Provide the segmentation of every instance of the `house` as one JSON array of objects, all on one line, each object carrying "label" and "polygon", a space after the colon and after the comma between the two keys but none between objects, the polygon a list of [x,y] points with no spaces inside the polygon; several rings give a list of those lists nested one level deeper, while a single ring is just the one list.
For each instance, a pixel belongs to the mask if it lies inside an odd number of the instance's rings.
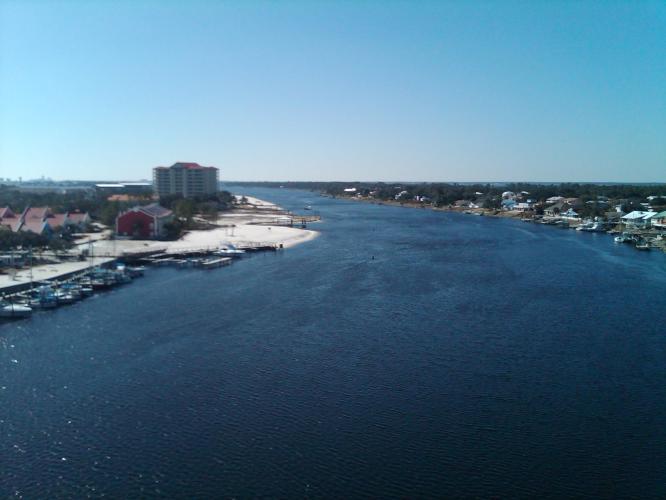
[{"label": "house", "polygon": [[572,208],[570,207],[565,211],[560,213],[560,216],[564,218],[571,219],[579,219],[580,217],[578,213]]},{"label": "house", "polygon": [[156,203],[145,206],[138,206],[131,209],[118,215],[116,219],[116,234],[120,236],[127,236],[142,239],[146,239],[159,238],[165,236],[165,225],[174,220],[172,211],[165,208]]},{"label": "house", "polygon": [[523,211],[529,211],[533,209],[534,208],[534,204],[532,200],[528,200],[525,202],[520,202],[515,204],[513,208],[514,210]]},{"label": "house", "polygon": [[666,229],[666,211],[656,213],[654,216],[653,215],[650,221],[652,227],[662,229]]},{"label": "house", "polygon": [[516,200],[512,198],[502,199],[501,205],[502,209],[508,211],[514,210],[514,208],[516,205]]},{"label": "house", "polygon": [[468,200],[458,200],[454,202],[454,206],[458,208],[480,208],[477,204],[472,201]]},{"label": "house", "polygon": [[85,231],[92,222],[90,216],[87,212],[81,212],[77,211],[68,214],[68,222],[72,229],[79,232]]},{"label": "house", "polygon": [[544,215],[552,217],[558,216],[565,211],[570,208],[568,204],[563,199],[551,205],[544,208]]},{"label": "house", "polygon": [[69,220],[67,211],[66,213],[54,214],[47,217],[45,221],[53,231],[58,228],[67,229],[69,225]]},{"label": "house", "polygon": [[0,228],[7,229],[16,232],[20,230],[20,226],[23,224],[23,220],[20,215],[14,213],[9,207],[0,208]]},{"label": "house", "polygon": [[36,218],[32,218],[23,222],[23,223],[20,227],[20,232],[31,232],[41,236],[49,237],[53,234],[53,230],[46,221]]},{"label": "house", "polygon": [[33,220],[38,220],[43,221],[51,215],[53,215],[49,207],[33,207],[27,206],[22,214],[22,218],[25,222]]},{"label": "house", "polygon": [[564,197],[560,196],[551,196],[553,197],[549,197],[546,201],[547,204],[554,204],[564,200]]},{"label": "house", "polygon": [[637,211],[633,211],[621,217],[622,222],[628,227],[643,228],[649,226],[650,219],[654,216],[658,214],[655,212]]}]

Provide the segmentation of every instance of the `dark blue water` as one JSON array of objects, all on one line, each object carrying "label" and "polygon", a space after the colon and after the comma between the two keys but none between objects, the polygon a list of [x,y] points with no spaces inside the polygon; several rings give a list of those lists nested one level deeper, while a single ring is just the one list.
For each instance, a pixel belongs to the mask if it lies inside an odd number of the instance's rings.
[{"label": "dark blue water", "polygon": [[245,191],[295,209],[312,203],[324,218],[319,239],[281,253],[258,255],[215,271],[154,269],[135,283],[57,311],[36,314],[31,320],[0,325],[0,495],[45,498],[58,496],[167,497],[507,497],[618,496],[663,497],[666,493],[666,254],[636,252],[628,246],[614,245],[608,235],[586,234],[504,220],[369,205],[321,198],[306,192],[254,189]]}]

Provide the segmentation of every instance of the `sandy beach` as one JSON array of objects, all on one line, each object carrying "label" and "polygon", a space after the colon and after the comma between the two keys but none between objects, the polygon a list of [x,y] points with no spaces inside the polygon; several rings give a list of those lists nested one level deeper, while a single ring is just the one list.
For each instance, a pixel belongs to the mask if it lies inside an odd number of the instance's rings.
[{"label": "sandy beach", "polygon": [[[290,248],[315,238],[320,234],[316,231],[279,225],[290,219],[281,208],[269,202],[252,197],[246,196],[247,203],[228,213],[222,213],[215,223],[219,227],[208,230],[197,230],[189,231],[177,241],[169,241],[105,239],[111,235],[111,231],[83,235],[78,241],[78,245],[70,252],[77,255],[83,250],[92,250],[94,256],[93,263],[97,265],[110,261],[115,258],[140,253],[151,252],[180,253],[186,251],[204,251],[230,245],[238,247],[249,246],[280,246]],[[34,266],[32,273],[34,281],[50,279],[84,270],[92,264],[89,259],[85,261],[66,262]],[[30,270],[24,269],[17,272],[15,276],[0,275],[0,290],[12,288],[30,281]]]},{"label": "sandy beach", "polygon": [[[163,242],[148,240],[100,240],[92,243],[96,256],[121,256],[130,254],[157,251],[168,253],[177,253],[185,251],[210,250],[229,245],[240,247],[247,246],[280,246],[289,248],[316,238],[319,232],[282,225],[291,219],[284,210],[272,203],[252,197],[245,196],[246,203],[227,213],[222,213],[215,222],[217,228],[206,230],[197,230],[189,231],[177,241]],[[240,202],[242,197],[237,195],[236,199]]]}]

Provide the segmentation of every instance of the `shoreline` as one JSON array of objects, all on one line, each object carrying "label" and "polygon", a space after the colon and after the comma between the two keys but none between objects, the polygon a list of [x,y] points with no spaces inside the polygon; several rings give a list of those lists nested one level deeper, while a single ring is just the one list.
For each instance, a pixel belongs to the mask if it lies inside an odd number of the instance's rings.
[{"label": "shoreline", "polygon": [[[520,211],[506,211],[495,209],[473,208],[454,207],[450,206],[444,207],[437,207],[417,202],[413,203],[407,203],[403,201],[389,200],[381,200],[343,196],[332,196],[332,198],[377,205],[382,205],[413,209],[417,209],[489,217],[510,219],[568,229],[579,229],[586,224],[586,220],[555,216],[546,216]],[[607,222],[608,229],[601,231],[591,231],[608,235],[619,234],[633,235],[637,240],[650,241],[654,239],[648,249],[661,250],[666,254],[666,240],[661,236],[659,231],[654,231],[650,228],[632,228],[620,223]],[[646,250],[645,246],[641,250]]]},{"label": "shoreline", "polygon": [[[94,266],[90,264],[90,259],[66,261],[33,266],[32,270],[33,282],[62,279],[68,276],[123,258],[135,258],[143,254],[159,252],[177,254],[185,252],[211,252],[225,246],[246,247],[272,247],[282,249],[289,249],[317,238],[320,232],[312,230],[284,225],[287,218],[293,218],[282,208],[272,203],[252,197],[246,196],[248,203],[228,213],[222,213],[215,222],[216,227],[211,229],[187,231],[179,240],[171,241],[85,238],[81,240],[72,251],[77,252],[84,248],[91,248],[94,256]],[[30,268],[18,269],[14,276],[7,274],[0,275],[0,294],[12,293],[30,285]]]}]

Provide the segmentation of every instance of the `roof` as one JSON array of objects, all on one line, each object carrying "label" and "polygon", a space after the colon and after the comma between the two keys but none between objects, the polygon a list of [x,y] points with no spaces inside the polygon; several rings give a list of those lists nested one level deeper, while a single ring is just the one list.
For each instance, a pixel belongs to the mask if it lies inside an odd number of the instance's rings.
[{"label": "roof", "polygon": [[20,231],[32,232],[37,234],[41,234],[49,227],[47,223],[41,220],[32,219],[30,220],[26,220],[20,228]]},{"label": "roof", "polygon": [[566,205],[568,208],[568,204],[564,201],[559,201],[557,202],[552,205],[545,207],[545,210],[549,210],[550,211],[555,209],[562,210]]},{"label": "roof", "polygon": [[[637,211],[633,211],[623,216],[622,219],[629,220],[636,220],[640,219],[651,218],[656,212]],[[649,214],[649,217],[645,217],[648,216]]]},{"label": "roof", "polygon": [[8,217],[3,218],[0,222],[0,225],[5,226],[12,230],[13,232],[17,232],[20,228],[23,222],[20,218],[15,216],[10,218]]},{"label": "roof", "polygon": [[14,212],[7,206],[8,207],[4,207],[0,208],[0,219],[8,217],[10,218],[15,216]]},{"label": "roof", "polygon": [[30,219],[35,219],[43,221],[50,213],[49,207],[27,207],[23,213],[23,217],[26,222]]},{"label": "roof", "polygon": [[71,222],[77,223],[81,222],[88,218],[89,218],[89,216],[87,212],[73,212],[69,214],[69,218]]},{"label": "roof", "polygon": [[666,211],[661,211],[663,212],[659,212],[654,215],[653,218],[657,218],[661,219],[662,218],[666,218]]},{"label": "roof", "polygon": [[52,228],[63,227],[68,218],[68,213],[61,213],[59,214],[55,214],[51,216],[46,219],[46,223]]},{"label": "roof", "polygon": [[100,183],[95,185],[96,188],[116,188],[120,189],[126,186],[124,184],[114,183]]},{"label": "roof", "polygon": [[199,165],[198,163],[192,162],[175,162],[171,167],[167,167],[161,166],[155,167],[155,169],[162,170],[167,170],[171,168],[180,168],[192,170],[206,170],[210,169],[219,170],[215,167],[210,166],[208,167]]},{"label": "roof", "polygon": [[172,214],[172,211],[163,207],[156,203],[144,206],[138,207],[134,209],[141,211],[150,216],[159,218],[169,216]]}]

